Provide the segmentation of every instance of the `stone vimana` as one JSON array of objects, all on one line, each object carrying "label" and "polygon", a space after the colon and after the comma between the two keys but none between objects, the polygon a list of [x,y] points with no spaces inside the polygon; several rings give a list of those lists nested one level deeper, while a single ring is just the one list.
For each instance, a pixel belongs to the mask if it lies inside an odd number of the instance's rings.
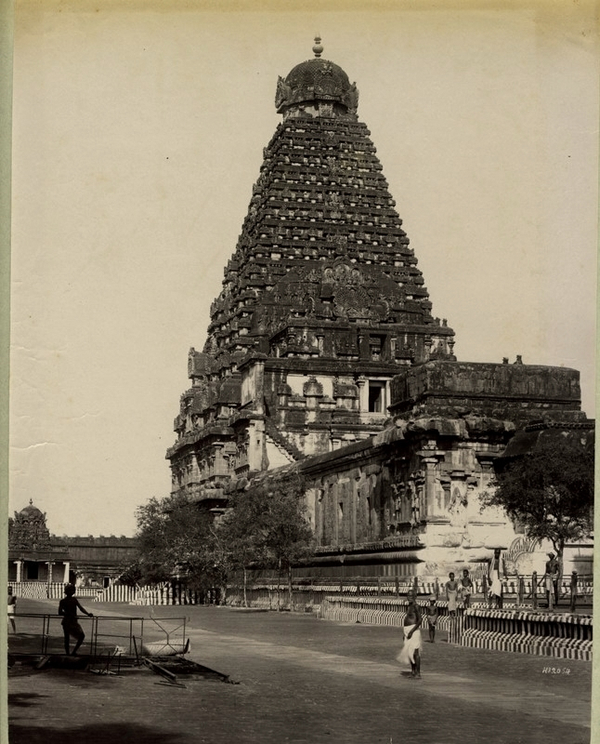
[{"label": "stone vimana", "polygon": [[[222,290],[213,303],[204,350],[190,349],[187,363],[191,387],[183,394],[174,426],[177,440],[167,453],[172,468],[172,489],[217,512],[227,507],[228,493],[261,473],[287,467],[299,470],[308,479],[307,501],[318,548],[312,565],[298,570],[325,576],[431,574],[465,565],[473,570],[487,561],[492,547],[502,544],[515,567],[534,560],[534,549],[497,510],[481,512],[477,497],[493,476],[492,464],[518,429],[535,424],[536,437],[563,430],[591,431],[593,426],[580,409],[579,372],[570,369],[522,364],[462,363],[454,355],[454,330],[432,314],[432,304],[365,124],[357,119],[358,89],[339,65],[322,58],[323,46],[315,39],[314,58],[296,65],[286,77],[277,80],[275,104],[282,119],[267,147],[235,250],[225,269]],[[591,561],[587,548],[573,545],[573,561]]]}]

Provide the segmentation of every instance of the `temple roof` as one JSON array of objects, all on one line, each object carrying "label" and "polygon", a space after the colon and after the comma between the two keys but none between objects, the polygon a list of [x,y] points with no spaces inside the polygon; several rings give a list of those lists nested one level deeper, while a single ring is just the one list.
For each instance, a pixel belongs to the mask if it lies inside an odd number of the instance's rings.
[{"label": "temple roof", "polygon": [[[285,78],[279,78],[276,103],[283,118],[267,146],[234,252],[226,266],[221,292],[211,305],[207,339],[201,352],[191,348],[187,367],[193,386],[182,396],[174,427],[179,437],[176,447],[169,450],[168,457],[173,459],[179,451],[226,434],[212,428],[216,420],[243,414],[271,417],[285,430],[284,417],[297,421],[300,415],[294,391],[285,389],[285,376],[293,364],[296,374],[331,376],[338,399],[344,397],[344,405],[326,399],[322,415],[334,419],[339,430],[354,426],[370,432],[381,425],[370,416],[359,422],[358,393],[351,386],[355,375],[375,378],[364,413],[382,413],[374,399],[382,379],[389,379],[400,368],[432,358],[453,359],[454,332],[445,321],[433,317],[428,293],[366,125],[357,118],[358,91],[341,66],[322,58],[320,39],[315,39],[314,58],[295,65]],[[261,359],[261,369],[282,379],[263,395],[266,413],[254,411],[249,391],[253,380],[247,365]],[[230,424],[241,429],[238,418]]]},{"label": "temple roof", "polygon": [[286,107],[295,104],[322,101],[336,102],[342,105],[349,111],[355,113],[358,102],[358,92],[355,84],[351,84],[347,75],[341,67],[331,61],[322,59],[312,59],[299,64],[292,69],[285,79],[278,78],[276,98],[275,102],[278,112],[282,112]]},{"label": "temple roof", "polygon": [[22,517],[30,519],[33,518],[38,518],[45,519],[44,513],[38,508],[33,505],[32,499],[30,499],[29,504],[22,509],[18,513],[14,513],[16,517]]},{"label": "temple roof", "polygon": [[[374,300],[354,279],[345,299],[339,282],[333,299],[337,308],[357,309],[358,313],[350,312],[349,321],[360,319],[360,303],[368,321],[428,325],[434,324],[427,290],[389,190],[367,128],[362,122],[336,117],[315,117],[306,115],[288,118],[281,123],[264,152],[264,160],[235,251],[225,270],[223,289],[211,306],[211,320],[204,352],[213,355],[223,352],[268,351],[258,345],[256,310],[271,304],[270,297],[284,296],[280,310],[288,306],[292,317],[311,311],[314,305],[320,313],[322,297],[307,298],[308,285],[294,287],[294,296],[278,291],[287,274],[313,274],[319,263],[318,273],[338,259],[351,268],[352,277],[364,276],[367,284],[372,284],[371,275],[377,273],[380,298]],[[449,327],[443,333],[454,335]]]},{"label": "temple roof", "polygon": [[313,49],[315,58],[303,62],[295,66],[285,78],[278,77],[276,98],[275,102],[278,112],[284,112],[287,108],[296,104],[323,102],[339,103],[345,111],[354,114],[357,108],[358,100],[358,93],[355,82],[351,84],[348,76],[343,69],[333,62],[320,58],[323,50],[320,37],[316,37]]}]

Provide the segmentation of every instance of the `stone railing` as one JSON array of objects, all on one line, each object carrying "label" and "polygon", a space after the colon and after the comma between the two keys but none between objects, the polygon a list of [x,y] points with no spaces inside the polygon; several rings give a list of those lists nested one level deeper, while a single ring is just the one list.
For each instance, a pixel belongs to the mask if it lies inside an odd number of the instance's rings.
[{"label": "stone railing", "polygon": [[[319,616],[325,619],[346,622],[356,622],[368,624],[380,624],[401,627],[404,623],[408,605],[407,598],[390,598],[360,597],[352,598],[336,596],[328,596],[320,605]],[[438,620],[437,627],[442,630],[450,630],[454,617],[448,616],[447,601],[438,601],[436,605],[438,612]],[[428,602],[417,601],[422,613],[424,613]]]},{"label": "stone railing", "polygon": [[[97,598],[99,602],[122,601],[127,601],[131,604],[140,605],[191,605],[202,604],[206,601],[210,601],[211,597],[206,597],[201,593],[190,589],[183,583],[166,582],[162,584],[143,587],[112,587],[106,590],[106,594]],[[120,590],[130,589],[129,599],[119,599]]]},{"label": "stone railing", "polygon": [[[7,582],[12,589],[14,594],[17,598],[36,599],[61,599],[64,595],[65,582],[30,581],[20,582]],[[94,597],[99,590],[98,588],[88,587],[78,587],[76,593],[78,597]]]},{"label": "stone railing", "polygon": [[[592,616],[580,615],[518,610],[492,610],[485,608],[459,609],[456,616],[448,616],[447,603],[440,600],[437,605],[439,615],[437,627],[448,632],[448,642],[469,647],[501,650],[588,661],[592,659]],[[345,622],[386,625],[401,627],[406,616],[407,599],[328,596],[321,604],[319,614],[324,619]],[[424,612],[426,603],[417,602]]]},{"label": "stone railing", "polygon": [[556,613],[514,610],[494,610],[479,608],[473,608],[464,611],[465,629],[506,634],[518,634],[531,636],[565,638],[580,640],[592,640],[592,617],[588,615],[576,615]]},{"label": "stone railing", "polygon": [[[76,597],[91,598],[96,602],[103,602],[126,603],[140,605],[188,605],[201,604],[207,601],[215,601],[215,597],[210,594],[205,596],[188,588],[183,583],[174,582],[144,587],[119,585],[115,584],[103,589],[99,587],[76,587]],[[9,585],[17,598],[32,599],[51,599],[59,600],[64,597],[64,590],[65,584],[61,582],[10,582]]]},{"label": "stone railing", "polygon": [[465,611],[464,616],[457,618],[456,641],[462,645],[472,647],[521,652],[554,657],[590,661],[592,657],[593,628],[592,617],[588,615],[565,614],[539,611],[505,610],[494,610],[474,608]]},{"label": "stone railing", "polygon": [[[442,582],[433,577],[398,577],[373,579],[360,578],[348,579],[294,579],[292,585],[292,609],[303,610],[312,606],[316,608],[328,597],[370,597],[383,600],[395,598],[402,599],[412,589],[420,600],[433,596],[438,598],[438,607],[445,606],[445,594]],[[280,583],[273,577],[249,582],[246,591],[246,598],[250,606],[274,609],[289,605],[288,585],[283,579]],[[536,585],[535,605],[545,602],[545,589],[531,576],[505,578],[503,582],[504,607],[515,609],[518,603],[523,610],[533,605],[532,587]],[[591,577],[585,576],[579,578],[576,590],[577,603],[591,604],[593,585]],[[474,577],[474,592],[471,598],[471,606],[486,607],[487,582]],[[238,605],[243,603],[243,588],[240,581],[234,581],[227,588],[227,604]],[[571,577],[563,579],[559,591],[561,606],[571,602]]]}]

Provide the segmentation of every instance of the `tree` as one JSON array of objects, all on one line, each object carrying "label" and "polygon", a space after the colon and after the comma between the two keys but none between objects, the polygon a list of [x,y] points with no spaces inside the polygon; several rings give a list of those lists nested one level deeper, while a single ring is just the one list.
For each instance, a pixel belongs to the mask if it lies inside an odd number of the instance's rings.
[{"label": "tree", "polygon": [[139,584],[143,580],[144,576],[141,562],[139,558],[134,561],[120,567],[120,572],[117,580],[122,584],[133,587]]},{"label": "tree", "polygon": [[529,537],[551,541],[558,557],[561,561],[566,541],[578,540],[590,533],[593,527],[594,471],[594,452],[591,437],[586,437],[580,433],[554,431],[551,436],[540,436],[532,448],[522,454],[502,459],[496,468],[495,488],[484,497],[484,506],[502,506],[511,519],[520,521]]},{"label": "tree", "polygon": [[247,571],[252,566],[263,568],[276,568],[280,575],[284,570],[287,574],[290,605],[292,601],[292,566],[310,554],[313,534],[306,517],[305,488],[303,478],[293,473],[282,476],[268,476],[252,484],[245,490],[234,493],[230,501],[231,509],[218,527],[219,538],[227,551],[230,566],[243,569],[244,579],[244,603],[246,604]]},{"label": "tree", "polygon": [[215,537],[212,515],[195,503],[180,495],[172,495],[162,499],[154,498],[142,506],[138,507],[136,515],[138,525],[137,534],[139,549],[139,568],[142,579],[148,582],[157,582],[169,580],[177,576],[183,576],[190,588],[203,591],[223,584],[223,567],[215,558]]}]

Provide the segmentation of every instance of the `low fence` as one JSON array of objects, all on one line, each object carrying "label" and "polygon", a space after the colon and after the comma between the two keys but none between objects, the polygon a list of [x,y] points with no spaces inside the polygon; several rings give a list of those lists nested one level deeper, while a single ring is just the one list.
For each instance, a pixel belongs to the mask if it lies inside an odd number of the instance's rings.
[{"label": "low fence", "polygon": [[[178,583],[165,583],[160,585],[148,587],[111,587],[97,597],[97,601],[103,602],[118,601],[127,601],[132,604],[141,605],[189,605],[204,604],[208,597],[203,593],[189,589],[186,585]],[[130,589],[131,593],[129,599],[113,599],[113,596],[127,596],[125,592],[120,594],[119,589]],[[116,589],[114,594],[109,590]]]},{"label": "low fence", "polygon": [[564,638],[579,640],[592,640],[592,617],[587,615],[573,615],[543,612],[512,610],[495,610],[474,608],[464,611],[465,629],[512,635],[517,634],[530,636]]},{"label": "low fence", "polygon": [[[36,599],[55,599],[59,600],[64,597],[65,582],[59,582],[24,581],[26,582],[9,582],[9,587],[11,587],[13,593],[17,598]],[[87,587],[77,587],[77,597],[95,597],[100,590],[99,588]]]},{"label": "low fence", "polygon": [[[319,610],[319,616],[326,619],[347,622],[384,625],[402,627],[407,613],[408,602],[406,598],[382,598],[360,597],[353,598],[329,596],[321,604]],[[455,618],[448,614],[448,603],[444,601],[436,602],[438,613],[437,628],[449,631]],[[417,602],[422,613],[426,610],[427,603]]]},{"label": "low fence", "polygon": [[[592,661],[593,624],[591,615],[575,615],[529,610],[493,610],[486,607],[459,608],[456,615],[449,615],[446,601],[437,603],[438,615],[437,628],[448,631],[448,643],[471,647],[527,653],[552,657]],[[407,607],[407,599],[329,596],[320,604],[319,615],[325,619],[346,622],[385,625],[400,627],[404,625]],[[423,613],[426,603],[418,602]]]},{"label": "low fence", "polygon": [[[190,589],[182,582],[173,581],[147,587],[115,585],[102,589],[97,587],[77,587],[77,596],[100,602],[128,603],[142,605],[168,605],[225,604],[271,609],[310,610],[321,605],[325,599],[337,596],[382,599],[402,598],[412,589],[420,598],[434,596],[438,601],[438,607],[444,607],[445,593],[443,583],[436,579],[415,577],[411,579],[362,579],[327,581],[321,579],[293,581],[291,603],[288,588],[284,582],[266,581],[254,581],[244,589],[240,581],[231,582],[224,591],[214,589],[205,593]],[[506,579],[503,583],[503,598],[506,605],[530,606],[535,609],[547,600],[542,578],[533,575]],[[592,576],[566,577],[559,588],[559,603],[567,602],[573,612],[577,603],[591,604],[593,591]],[[15,596],[32,599],[61,599],[64,595],[64,584],[60,582],[29,582],[10,582]],[[488,588],[485,579],[474,580],[474,591],[470,604],[486,601]]]},{"label": "low fence", "polygon": [[[218,594],[216,590],[211,591],[207,595],[188,588],[185,584],[178,582],[171,582],[148,587],[130,586],[116,584],[103,589],[96,587],[77,587],[76,596],[80,598],[90,598],[94,601],[101,602],[127,603],[141,605],[182,605],[201,604],[207,601],[214,602]],[[65,584],[61,582],[13,582],[9,584],[17,598],[36,599],[54,599],[59,600],[65,596],[64,592]]]},{"label": "low fence", "polygon": [[592,661],[593,633],[593,622],[591,616],[562,614],[548,612],[512,610],[494,610],[473,608],[466,611],[463,617],[458,618],[459,634],[458,642],[464,646],[527,653],[558,658]]},{"label": "low fence", "polygon": [[[294,581],[292,585],[291,606],[288,586],[282,582],[256,581],[246,587],[245,600],[249,606],[257,608],[302,610],[321,605],[324,600],[333,596],[348,597],[401,598],[412,590],[420,597],[435,597],[439,606],[443,606],[445,599],[445,591],[443,583],[436,579],[415,577],[411,579],[360,579],[331,581],[315,580]],[[546,602],[546,592],[543,580],[535,575],[507,578],[502,583],[502,595],[504,603],[536,608]],[[574,584],[572,576],[563,579],[559,588],[559,601],[564,606],[566,602],[573,611],[577,603],[591,605],[593,592],[592,575],[577,577]],[[239,581],[227,586],[227,604],[239,606],[244,605],[244,587]],[[470,603],[487,601],[489,592],[486,580],[474,580],[474,590]]]},{"label": "low fence", "polygon": [[118,585],[116,584],[101,590],[97,590],[94,601],[107,602],[134,603],[138,597],[141,588],[134,586]]}]

